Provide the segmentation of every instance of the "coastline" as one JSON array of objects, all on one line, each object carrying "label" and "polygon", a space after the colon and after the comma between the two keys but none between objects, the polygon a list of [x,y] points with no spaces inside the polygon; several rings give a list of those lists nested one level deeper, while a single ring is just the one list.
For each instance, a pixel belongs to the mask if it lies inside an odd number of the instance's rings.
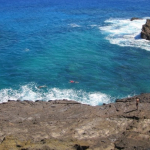
[{"label": "coastline", "polygon": [[[123,150],[141,149],[141,150],[150,148],[149,141],[150,143],[150,109],[150,93],[147,93],[132,97],[118,100],[117,99],[115,103],[105,104],[101,106],[92,106],[84,104],[79,103],[75,101],[63,100],[58,100],[46,102],[40,101],[33,102],[29,101],[17,101],[9,100],[8,102],[0,104],[0,124],[1,128],[0,137],[0,149],[7,150],[11,149],[16,150],[61,150],[104,150],[116,150],[125,149]],[[140,98],[139,108],[137,111],[135,101],[136,97]]]}]

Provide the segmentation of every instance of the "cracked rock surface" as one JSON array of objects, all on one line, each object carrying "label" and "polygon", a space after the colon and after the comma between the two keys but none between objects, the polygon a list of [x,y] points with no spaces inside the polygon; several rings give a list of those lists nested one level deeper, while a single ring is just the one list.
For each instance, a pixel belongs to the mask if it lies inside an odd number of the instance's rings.
[{"label": "cracked rock surface", "polygon": [[[79,103],[74,101],[62,100],[58,100],[46,102],[40,101],[33,102],[29,101],[16,101],[10,100],[6,103],[0,103],[0,150],[150,150],[150,94],[148,93],[132,97],[118,100],[117,99],[115,103],[107,104],[100,106],[91,106]],[[137,110],[135,101],[136,97],[140,98],[139,108]]]}]

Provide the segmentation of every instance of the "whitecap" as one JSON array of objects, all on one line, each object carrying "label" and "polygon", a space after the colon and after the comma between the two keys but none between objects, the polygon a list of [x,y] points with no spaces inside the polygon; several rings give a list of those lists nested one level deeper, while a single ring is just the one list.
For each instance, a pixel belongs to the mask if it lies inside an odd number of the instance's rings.
[{"label": "whitecap", "polygon": [[82,90],[67,89],[51,88],[47,87],[42,89],[40,89],[34,84],[30,84],[22,86],[17,90],[11,88],[5,89],[1,89],[0,92],[0,102],[6,102],[9,100],[29,100],[33,101],[40,100],[44,101],[53,100],[63,100],[61,99],[74,100],[80,102],[84,104],[88,104],[93,106],[100,105],[104,103],[109,103],[111,102],[111,98],[109,95],[99,92],[86,92]]},{"label": "whitecap", "polygon": [[25,48],[24,51],[27,52],[31,50],[29,48]]},{"label": "whitecap", "polygon": [[81,27],[81,26],[75,23],[71,23],[71,24],[68,25],[72,27],[74,28],[77,27]]},{"label": "whitecap", "polygon": [[146,18],[139,20],[130,21],[130,19],[110,19],[105,21],[105,24],[107,24],[98,28],[106,35],[106,39],[110,41],[111,44],[116,44],[123,47],[127,46],[140,48],[143,49],[150,51],[150,41],[143,39],[140,38],[141,28],[142,30],[142,25],[146,23]]},{"label": "whitecap", "polygon": [[93,28],[99,26],[95,24],[91,24],[93,25],[88,25]]}]

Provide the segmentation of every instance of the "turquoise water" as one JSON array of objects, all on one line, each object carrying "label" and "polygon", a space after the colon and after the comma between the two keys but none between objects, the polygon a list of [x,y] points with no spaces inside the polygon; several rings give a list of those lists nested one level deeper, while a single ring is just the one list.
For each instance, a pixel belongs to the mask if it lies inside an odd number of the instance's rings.
[{"label": "turquoise water", "polygon": [[[133,2],[126,0],[110,0],[106,1],[90,0],[77,1],[71,0],[54,1],[48,0],[39,0],[32,2],[28,0],[26,1],[19,0],[13,1],[6,0],[4,1],[0,0],[0,87],[0,101],[3,102],[9,99],[14,100],[40,100],[69,99],[92,105],[99,105],[103,103],[107,103],[114,102],[117,98],[121,98],[131,96],[142,93],[150,92],[150,42],[140,38],[141,27],[145,23],[147,18],[150,18],[149,5],[150,7],[150,1],[146,0],[137,0]],[[138,17],[144,20],[129,21],[131,17]],[[74,83],[70,83],[70,80],[77,81]],[[45,86],[42,88],[37,88],[40,86]]]}]

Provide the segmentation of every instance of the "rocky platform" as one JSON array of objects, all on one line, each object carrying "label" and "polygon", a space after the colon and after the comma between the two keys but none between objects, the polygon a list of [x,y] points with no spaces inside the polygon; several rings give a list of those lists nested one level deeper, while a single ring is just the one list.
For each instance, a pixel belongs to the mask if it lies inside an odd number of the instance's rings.
[{"label": "rocky platform", "polygon": [[6,103],[0,103],[0,150],[150,150],[150,94],[142,94],[137,96],[140,100],[139,108],[137,111],[135,101],[136,97],[122,99],[110,104],[99,106],[91,106],[79,103],[74,101],[60,100],[46,102],[38,101],[34,102],[28,101],[10,101]]}]

